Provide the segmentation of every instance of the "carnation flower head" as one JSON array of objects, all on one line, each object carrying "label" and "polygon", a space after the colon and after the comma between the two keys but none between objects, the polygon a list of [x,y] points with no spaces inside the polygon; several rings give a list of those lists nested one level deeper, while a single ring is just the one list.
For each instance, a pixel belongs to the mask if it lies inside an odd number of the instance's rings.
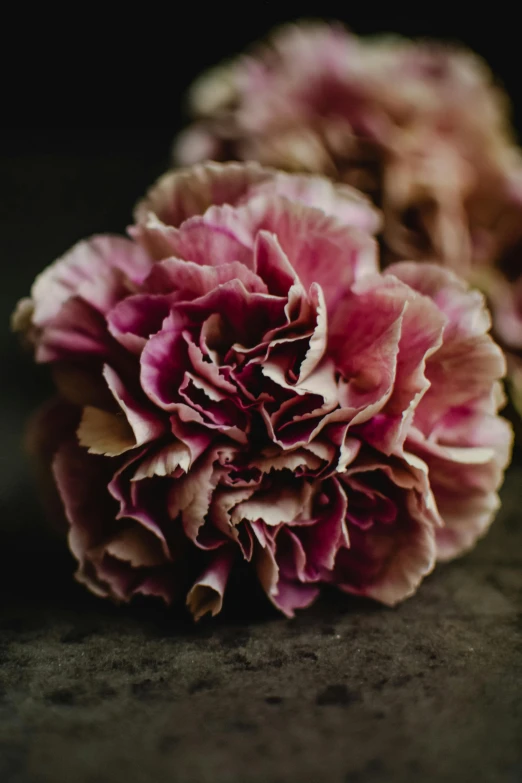
[{"label": "carnation flower head", "polygon": [[289,170],[324,174],[367,191],[384,210],[384,237],[389,257],[440,261],[459,268],[482,260],[504,244],[505,235],[495,223],[499,204],[508,210],[512,205],[507,179],[520,159],[510,125],[508,100],[480,58],[463,47],[429,40],[413,41],[393,35],[359,38],[340,25],[317,23],[286,24],[248,54],[204,74],[194,85],[188,102],[195,122],[178,138],[174,151],[175,160],[184,164],[204,159],[250,159]]},{"label": "carnation flower head", "polygon": [[318,178],[279,173],[253,164],[208,164],[165,175],[138,206],[129,239],[100,236],[78,244],[37,278],[30,299],[21,301],[13,322],[34,347],[36,360],[52,365],[60,397],[48,418],[52,424],[63,405],[66,415],[53,461],[54,478],[69,524],[69,544],[79,563],[77,577],[96,593],[124,602],[138,593],[185,601],[195,617],[219,612],[232,572],[248,566],[274,605],[287,615],[313,601],[323,583],[392,605],[412,594],[437,561],[463,553],[487,530],[498,504],[497,490],[510,452],[511,429],[497,414],[505,359],[488,334],[490,322],[482,297],[441,266],[400,263],[379,274],[375,239],[380,217],[365,197],[351,188]]}]

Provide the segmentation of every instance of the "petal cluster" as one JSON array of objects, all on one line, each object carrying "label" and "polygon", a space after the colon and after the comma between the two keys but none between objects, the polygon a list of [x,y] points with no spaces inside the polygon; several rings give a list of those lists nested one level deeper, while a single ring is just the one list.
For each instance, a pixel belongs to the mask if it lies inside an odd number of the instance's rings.
[{"label": "petal cluster", "polygon": [[497,414],[501,398],[498,382],[505,370],[502,353],[489,336],[490,321],[481,296],[440,266],[403,263],[378,272],[376,241],[380,217],[366,198],[349,187],[313,177],[283,174],[252,164],[209,164],[165,175],[138,206],[129,239],[100,236],[79,244],[37,278],[30,298],[20,303],[13,321],[34,347],[36,360],[50,364],[71,425],[57,447],[52,469],[70,527],[69,544],[79,563],[78,578],[97,593],[124,602],[138,593],[185,601],[195,617],[220,611],[232,571],[246,565],[255,573],[271,602],[287,616],[311,602],[324,583],[392,605],[412,594],[438,558],[450,558],[470,547],[489,526],[498,502],[497,491],[510,450],[510,428]]}]

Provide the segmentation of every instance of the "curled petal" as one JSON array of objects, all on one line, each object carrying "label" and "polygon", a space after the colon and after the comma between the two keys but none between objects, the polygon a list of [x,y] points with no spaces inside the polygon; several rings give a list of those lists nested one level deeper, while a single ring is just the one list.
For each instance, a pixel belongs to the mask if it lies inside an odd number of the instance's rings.
[{"label": "curled petal", "polygon": [[297,488],[291,485],[274,488],[240,503],[235,507],[231,515],[232,524],[238,524],[245,519],[254,522],[261,519],[267,526],[275,526],[286,523],[292,522],[302,514],[306,517],[307,513],[307,507],[311,499],[312,491],[309,484],[301,482]]},{"label": "curled petal", "polygon": [[184,443],[179,442],[167,445],[157,451],[147,455],[141,462],[133,478],[134,482],[146,478],[151,478],[154,476],[165,476],[176,475],[179,470],[185,473],[190,469],[191,461],[190,449]]},{"label": "curled petal", "polygon": [[168,411],[173,408],[178,398],[178,390],[183,378],[184,367],[187,363],[186,355],[187,351],[186,343],[182,336],[183,326],[172,314],[164,322],[162,330],[148,340],[140,358],[141,372],[141,386],[149,398],[155,405]]},{"label": "curled petal", "polygon": [[104,377],[117,403],[125,415],[134,435],[136,446],[140,446],[160,436],[165,430],[165,424],[157,413],[148,407],[145,400],[140,401],[128,390],[112,367],[105,365],[103,372]]},{"label": "curled petal", "polygon": [[234,558],[233,550],[223,547],[217,550],[209,567],[198,579],[189,591],[187,598],[187,605],[196,621],[209,612],[215,617],[221,610],[226,586],[232,566]]}]

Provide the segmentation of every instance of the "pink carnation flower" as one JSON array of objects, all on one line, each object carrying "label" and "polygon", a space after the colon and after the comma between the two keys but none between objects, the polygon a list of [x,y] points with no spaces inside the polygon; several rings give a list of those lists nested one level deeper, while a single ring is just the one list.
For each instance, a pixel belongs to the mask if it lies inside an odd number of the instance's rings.
[{"label": "pink carnation flower", "polygon": [[490,323],[481,296],[440,266],[402,263],[379,275],[374,238],[378,216],[361,195],[323,180],[274,173],[255,166],[209,164],[162,178],[138,207],[130,239],[101,236],[79,244],[36,279],[31,297],[18,307],[14,323],[34,346],[37,361],[52,364],[71,424],[69,437],[61,434],[52,469],[70,527],[69,544],[79,563],[78,578],[96,593],[124,602],[137,593],[159,596],[168,602],[183,598],[195,617],[220,611],[230,574],[243,563],[253,570],[272,603],[287,615],[310,603],[324,583],[392,605],[412,594],[437,561],[465,552],[485,532],[498,505],[497,489],[510,452],[510,428],[497,414],[504,358],[488,334]]},{"label": "pink carnation flower", "polygon": [[504,243],[504,230],[497,223],[499,208],[510,209],[509,174],[520,158],[509,123],[507,98],[495,84],[486,64],[468,50],[428,41],[415,42],[397,37],[358,38],[340,26],[300,23],[278,29],[265,44],[247,55],[211,71],[194,84],[190,97],[191,112],[196,121],[178,138],[174,153],[176,162],[190,164],[205,159],[250,159],[289,170],[321,173],[369,192],[385,212],[384,237],[389,250],[396,258],[429,259],[461,267],[481,261]]}]

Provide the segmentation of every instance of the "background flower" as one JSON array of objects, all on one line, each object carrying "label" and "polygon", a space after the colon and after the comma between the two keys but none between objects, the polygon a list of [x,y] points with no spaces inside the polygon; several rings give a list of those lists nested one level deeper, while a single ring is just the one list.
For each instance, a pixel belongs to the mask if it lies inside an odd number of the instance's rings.
[{"label": "background flower", "polygon": [[250,54],[211,71],[194,84],[189,104],[197,122],[181,135],[175,148],[175,160],[190,164],[204,158],[256,160],[285,169],[325,174],[368,191],[385,210],[385,240],[391,251],[401,258],[428,257],[458,265],[492,254],[485,246],[496,238],[488,236],[500,208],[513,204],[508,182],[514,165],[521,162],[508,119],[508,101],[481,60],[466,49],[431,41],[416,42],[391,36],[360,39],[338,25],[300,23],[281,28]]},{"label": "background flower", "polygon": [[250,166],[210,164],[164,177],[138,206],[130,240],[100,236],[78,245],[36,279],[31,299],[21,302],[13,321],[34,346],[37,360],[52,364],[63,400],[81,411],[55,453],[54,475],[70,526],[69,543],[79,563],[78,578],[99,594],[125,601],[138,592],[171,601],[183,596],[195,617],[220,611],[231,571],[241,562],[250,563],[272,603],[287,615],[311,602],[325,581],[391,605],[411,594],[439,557],[451,557],[470,547],[491,521],[510,446],[510,429],[498,415],[498,380],[504,372],[503,355],[487,334],[490,324],[481,297],[443,268],[400,263],[379,275],[376,243],[369,232],[378,228],[378,214],[359,193],[313,177],[294,177]]}]

